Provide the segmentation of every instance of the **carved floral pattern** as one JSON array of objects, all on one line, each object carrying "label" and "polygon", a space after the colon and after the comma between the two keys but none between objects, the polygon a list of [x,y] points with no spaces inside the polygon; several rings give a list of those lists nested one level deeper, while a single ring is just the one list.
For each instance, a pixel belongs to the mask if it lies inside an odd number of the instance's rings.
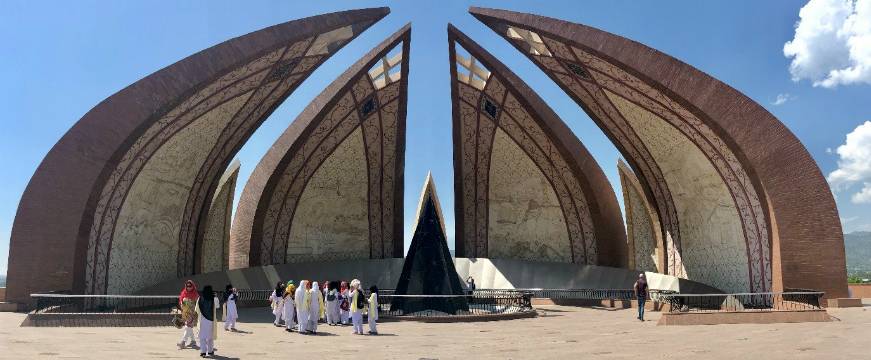
[{"label": "carved floral pattern", "polygon": [[336,96],[337,100],[324,116],[309,126],[314,127],[308,135],[300,137],[301,143],[290,149],[288,164],[280,175],[264,213],[259,263],[264,265],[290,262],[311,261],[312,256],[288,253],[288,243],[296,211],[308,181],[322,164],[330,157],[338,146],[356,129],[362,129],[362,133],[368,178],[367,210],[369,234],[368,253],[327,249],[317,254],[317,259],[384,258],[394,256],[395,227],[394,200],[397,185],[395,172],[397,158],[399,121],[405,121],[399,118],[400,92],[405,80],[395,82],[377,90],[365,70],[350,81],[351,85]]},{"label": "carved floral pattern", "polygon": [[[598,259],[596,238],[589,208],[580,184],[557,146],[544,131],[539,123],[518,100],[514,92],[506,88],[498,74],[493,73],[487,81],[485,88],[481,91],[456,80],[456,76],[452,77],[458,93],[459,119],[455,120],[455,125],[460,127],[459,149],[461,153],[460,165],[462,181],[462,211],[464,252],[469,257],[488,257],[488,221],[489,172],[494,135],[497,127],[503,131],[531,158],[551,184],[561,206],[571,246],[571,261],[576,263],[595,264]],[[487,109],[486,106],[494,102],[496,109]]]},{"label": "carved floral pattern", "polygon": [[[167,141],[180,131],[213,109],[259,86],[272,67],[281,57],[288,48],[280,48],[230,72],[191,96],[170,110],[145,131],[125,153],[103,186],[95,211],[90,233],[86,266],[86,293],[105,293],[109,266],[109,251],[115,235],[115,226],[127,195],[139,173],[156,151]],[[312,39],[307,39],[290,46],[294,48],[308,43]]]},{"label": "carved floral pattern", "polygon": [[[681,262],[682,241],[676,209],[667,184],[661,171],[641,140],[604,93],[603,88],[611,91],[654,113],[673,126],[694,143],[707,157],[732,194],[734,205],[741,219],[750,265],[747,276],[750,280],[750,291],[769,291],[771,286],[770,235],[762,203],[750,177],[730,147],[693,111],[687,108],[680,102],[614,64],[594,55],[589,51],[576,47],[542,34],[542,39],[553,56],[527,54],[530,58],[566,89],[599,121],[601,126],[637,169],[649,190],[660,216],[667,245],[668,273],[679,276],[685,276]],[[522,50],[523,44],[506,36],[506,40],[514,42]]]}]

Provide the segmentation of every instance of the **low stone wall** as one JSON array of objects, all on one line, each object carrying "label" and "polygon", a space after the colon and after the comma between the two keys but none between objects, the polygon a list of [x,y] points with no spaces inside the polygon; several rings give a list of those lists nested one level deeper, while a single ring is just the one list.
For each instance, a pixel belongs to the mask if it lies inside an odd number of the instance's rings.
[{"label": "low stone wall", "polygon": [[848,286],[851,298],[871,298],[871,284],[849,284]]},{"label": "low stone wall", "polygon": [[43,327],[148,327],[171,326],[172,314],[62,314],[40,313],[41,314],[30,313],[20,326]]},{"label": "low stone wall", "polygon": [[827,322],[832,320],[825,310],[806,310],[804,311],[765,311],[731,312],[711,312],[663,313],[657,325],[705,325],[728,324],[760,324],[783,323],[816,322]]},{"label": "low stone wall", "polygon": [[[600,300],[588,299],[562,299],[540,298],[532,298],[532,306],[558,305],[563,306],[596,307],[619,308],[625,309],[638,307],[637,301],[631,300],[622,300],[604,299]],[[661,303],[652,301],[647,301],[644,308],[648,311],[661,311],[665,305]]]},{"label": "low stone wall", "polygon": [[862,298],[834,298],[832,299],[827,299],[827,303],[828,307],[833,308],[860,307],[863,307]]}]

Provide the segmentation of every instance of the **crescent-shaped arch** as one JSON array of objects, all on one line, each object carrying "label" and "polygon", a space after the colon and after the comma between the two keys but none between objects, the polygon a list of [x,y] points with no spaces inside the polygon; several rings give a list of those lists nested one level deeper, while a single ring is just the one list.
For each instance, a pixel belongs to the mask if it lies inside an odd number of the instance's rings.
[{"label": "crescent-shaped arch", "polygon": [[[603,171],[576,136],[533,90],[507,67],[455,27],[449,25],[448,30],[453,106],[456,245],[457,256],[521,259],[625,267],[627,262],[626,236],[617,199]],[[469,54],[465,57],[457,50],[464,50]]]},{"label": "crescent-shaped arch", "polygon": [[37,169],[23,195],[12,230],[9,271],[9,301],[27,302],[30,292],[60,290],[91,294],[131,293],[154,282],[191,274],[196,270],[195,252],[203,237],[210,203],[222,173],[249,136],[319,65],[363,31],[390,12],[386,7],[338,12],[286,22],[223,42],[149,75],[102,101],[81,118],[53,147]]},{"label": "crescent-shaped arch", "polygon": [[403,256],[402,226],[403,220],[405,125],[411,32],[410,25],[406,25],[366,54],[329,85],[290,125],[256,166],[241,195],[231,230],[231,269],[265,265],[318,261],[391,258]]},{"label": "crescent-shaped arch", "polygon": [[835,203],[822,173],[803,145],[778,119],[740,92],[683,62],[637,42],[587,26],[535,15],[474,7],[469,12],[530,58],[588,113],[622,153],[639,178],[645,194],[658,213],[667,254],[665,264],[669,274],[690,278],[733,292],[759,292],[797,288],[824,289],[829,297],[847,296],[843,237]]}]

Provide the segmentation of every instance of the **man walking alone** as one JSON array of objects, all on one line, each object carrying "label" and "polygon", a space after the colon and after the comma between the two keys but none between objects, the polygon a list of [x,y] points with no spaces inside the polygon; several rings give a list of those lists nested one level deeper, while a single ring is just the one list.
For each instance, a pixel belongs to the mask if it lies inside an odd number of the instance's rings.
[{"label": "man walking alone", "polygon": [[642,272],[637,280],[634,285],[634,289],[635,295],[637,299],[638,305],[638,315],[637,319],[644,322],[644,309],[646,300],[648,297],[648,285],[645,276]]}]

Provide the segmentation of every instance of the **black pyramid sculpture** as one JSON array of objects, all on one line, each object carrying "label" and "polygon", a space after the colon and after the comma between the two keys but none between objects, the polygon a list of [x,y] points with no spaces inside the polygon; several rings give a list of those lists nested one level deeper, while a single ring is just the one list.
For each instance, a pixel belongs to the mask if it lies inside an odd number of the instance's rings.
[{"label": "black pyramid sculpture", "polygon": [[[419,202],[412,240],[395,293],[397,295],[463,295],[464,291],[447,246],[444,224],[444,220],[431,174],[428,174]],[[459,311],[468,311],[468,303],[466,297],[394,297],[391,306],[391,311],[402,311],[405,315],[422,311],[436,311],[453,314]]]}]

